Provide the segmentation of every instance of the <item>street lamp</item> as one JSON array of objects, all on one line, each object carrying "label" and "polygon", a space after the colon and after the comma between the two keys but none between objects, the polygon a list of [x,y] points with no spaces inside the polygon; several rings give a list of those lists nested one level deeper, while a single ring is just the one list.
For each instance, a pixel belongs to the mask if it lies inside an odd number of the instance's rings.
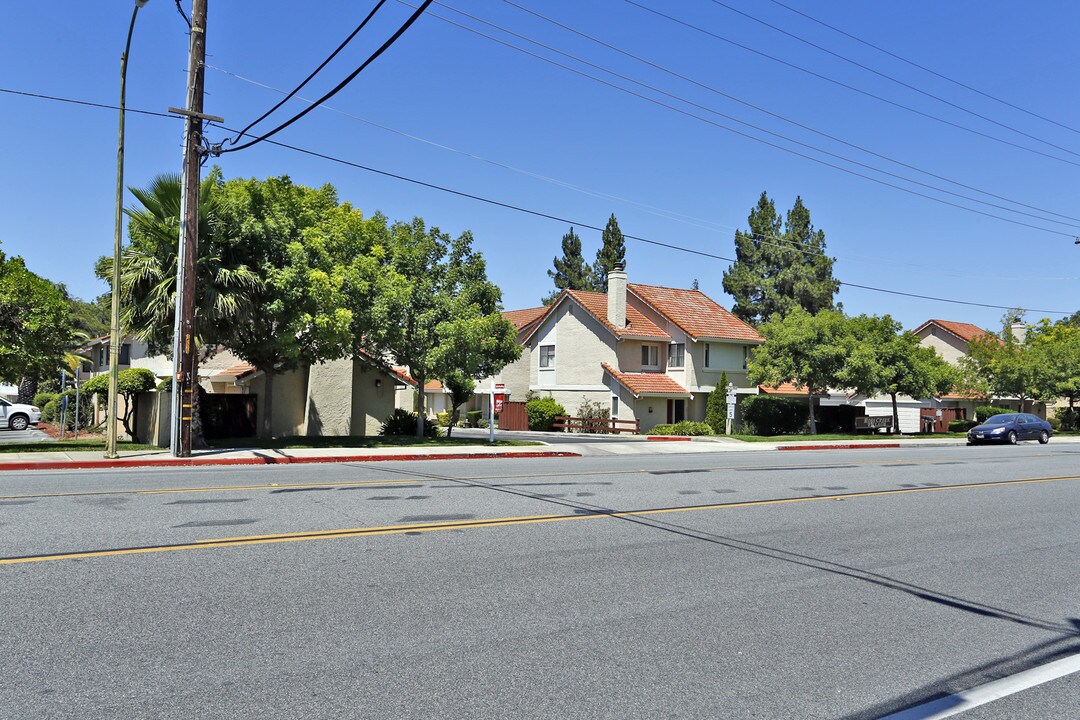
[{"label": "street lamp", "polygon": [[108,419],[107,438],[105,458],[117,458],[117,432],[118,378],[120,350],[123,339],[120,326],[120,270],[122,247],[123,189],[124,161],[125,117],[126,77],[127,63],[134,26],[139,9],[146,5],[149,0],[135,0],[135,6],[132,13],[124,51],[121,57],[119,115],[115,216],[109,355]]}]

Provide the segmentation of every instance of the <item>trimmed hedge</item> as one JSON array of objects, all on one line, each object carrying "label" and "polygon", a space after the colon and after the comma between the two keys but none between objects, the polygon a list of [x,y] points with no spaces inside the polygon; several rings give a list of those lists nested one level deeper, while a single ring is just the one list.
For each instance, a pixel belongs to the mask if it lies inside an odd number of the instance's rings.
[{"label": "trimmed hedge", "polygon": [[466,411],[467,427],[474,428],[481,427],[480,422],[482,419],[484,413],[480,410]]},{"label": "trimmed hedge", "polygon": [[1007,408],[1003,408],[994,406],[980,406],[975,408],[976,419],[980,422],[984,422],[989,418],[996,415],[1010,413],[1014,411]]},{"label": "trimmed hedge", "polygon": [[[63,414],[62,399],[65,395],[68,399],[66,430],[73,430],[75,426],[76,389],[67,389],[63,394],[56,394],[55,398],[44,404],[41,410],[43,422],[59,425]],[[78,422],[80,430],[87,429],[93,420],[92,398],[88,395],[80,392],[79,399],[80,412]]]},{"label": "trimmed hedge", "polygon": [[37,407],[40,409],[44,408],[49,402],[60,397],[59,393],[45,392],[39,392],[33,397],[32,405]]},{"label": "trimmed hedge", "polygon": [[651,429],[647,434],[651,435],[684,436],[707,436],[713,434],[713,430],[708,424],[703,422],[683,421],[673,424],[660,424]]},{"label": "trimmed hedge", "polygon": [[526,410],[528,417],[529,429],[535,431],[551,431],[555,417],[567,414],[565,408],[550,397],[542,397],[529,400],[526,404]]},{"label": "trimmed hedge", "polygon": [[948,429],[951,432],[966,432],[980,423],[976,420],[957,420],[949,422]]},{"label": "trimmed hedge", "polygon": [[757,395],[745,398],[742,403],[744,421],[750,434],[765,436],[795,434],[803,432],[809,418],[809,411],[806,401],[800,399],[784,398],[766,395]]}]

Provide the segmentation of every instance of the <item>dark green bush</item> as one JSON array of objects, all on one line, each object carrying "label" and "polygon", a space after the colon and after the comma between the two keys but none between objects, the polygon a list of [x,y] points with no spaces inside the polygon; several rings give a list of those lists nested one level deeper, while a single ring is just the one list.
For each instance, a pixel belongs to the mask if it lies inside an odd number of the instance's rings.
[{"label": "dark green bush", "polygon": [[996,415],[1015,412],[1009,409],[993,406],[980,406],[975,408],[976,418],[979,422],[984,422],[989,418]]},{"label": "dark green bush", "polygon": [[745,398],[742,403],[744,421],[750,434],[766,436],[795,434],[803,431],[809,419],[809,411],[806,401],[800,399],[784,398],[766,395],[758,395]]},{"label": "dark green bush", "polygon": [[647,434],[654,435],[687,436],[705,436],[714,434],[712,429],[706,422],[683,421],[673,424],[660,424],[651,429]]},{"label": "dark green bush", "polygon": [[[386,418],[379,432],[379,436],[405,436],[416,435],[417,415],[397,407],[392,414]],[[435,423],[425,416],[424,423],[424,434],[428,437],[438,437],[439,432]]]},{"label": "dark green bush", "polygon": [[556,416],[565,416],[566,412],[563,406],[550,397],[543,397],[530,400],[526,403],[526,408],[530,430],[539,431],[547,431],[551,430]]},{"label": "dark green bush", "polygon": [[[76,419],[75,411],[76,403],[76,389],[68,389],[62,395],[58,394],[55,398],[46,403],[41,409],[43,422],[59,425],[61,421],[62,411],[62,397],[67,396],[68,404],[66,419],[66,430],[74,430]],[[79,430],[87,429],[92,422],[93,414],[91,396],[80,393],[79,404],[80,413],[78,419]]]},{"label": "dark green bush", "polygon": [[1080,429],[1080,411],[1066,407],[1067,408],[1056,408],[1052,419],[1057,421],[1061,430],[1068,431],[1075,431]]},{"label": "dark green bush", "polygon": [[949,422],[948,429],[951,432],[966,432],[972,428],[979,424],[979,422],[974,420],[958,420]]},{"label": "dark green bush", "polygon": [[675,435],[675,424],[658,424],[648,431],[648,435]]},{"label": "dark green bush", "polygon": [[33,399],[32,404],[40,409],[42,409],[51,401],[59,397],[59,393],[45,392],[38,392]]},{"label": "dark green bush", "polygon": [[472,411],[467,411],[466,413],[467,427],[474,428],[480,427],[480,421],[483,415],[483,411],[479,410],[474,410]]}]

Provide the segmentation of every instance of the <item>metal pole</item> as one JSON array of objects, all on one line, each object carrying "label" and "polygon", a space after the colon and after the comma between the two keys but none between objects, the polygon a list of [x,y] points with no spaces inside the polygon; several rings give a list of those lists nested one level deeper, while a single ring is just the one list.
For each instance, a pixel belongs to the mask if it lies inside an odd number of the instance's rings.
[{"label": "metal pole", "polygon": [[494,376],[491,380],[489,399],[489,444],[494,444],[495,438],[495,383]]},{"label": "metal pole", "polygon": [[195,386],[198,382],[196,361],[195,324],[196,265],[198,242],[199,193],[201,174],[202,148],[201,139],[203,101],[207,6],[207,0],[193,0],[189,54],[187,110],[185,139],[180,251],[178,258],[178,273],[176,299],[177,331],[174,338],[174,373],[173,422],[175,430],[173,437],[172,454],[179,457],[189,457],[191,453],[191,423]]},{"label": "metal pole", "polygon": [[80,395],[79,371],[75,370],[73,373],[76,392],[75,402],[74,429],[74,440],[78,439],[79,425]]},{"label": "metal pole", "polygon": [[105,458],[116,458],[117,429],[116,424],[118,397],[119,352],[122,341],[120,322],[120,269],[122,250],[122,231],[125,133],[126,99],[126,70],[133,32],[138,12],[142,4],[137,2],[131,16],[125,47],[121,59],[117,162],[112,287],[109,355],[110,359],[107,411],[108,417],[107,438]]},{"label": "metal pole", "polygon": [[68,399],[65,393],[66,389],[66,370],[62,369],[61,372],[61,384],[60,388],[61,394],[61,410],[60,433],[60,439],[63,440],[65,435],[66,425],[66,418]]}]

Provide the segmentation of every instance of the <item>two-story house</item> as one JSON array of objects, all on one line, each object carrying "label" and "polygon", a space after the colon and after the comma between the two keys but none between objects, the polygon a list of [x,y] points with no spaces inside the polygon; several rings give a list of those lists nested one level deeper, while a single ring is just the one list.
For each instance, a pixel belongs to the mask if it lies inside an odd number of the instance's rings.
[{"label": "two-story house", "polygon": [[613,418],[640,421],[643,432],[660,423],[704,419],[708,394],[715,389],[724,370],[739,395],[757,394],[757,387],[748,387],[746,368],[751,349],[764,341],[756,331],[700,291],[628,283],[626,271],[618,267],[609,273],[607,294],[565,289],[550,306],[506,313],[518,328],[523,350],[521,359],[505,367],[497,378],[516,400],[531,392],[551,396],[573,414],[585,399],[609,408]]}]

